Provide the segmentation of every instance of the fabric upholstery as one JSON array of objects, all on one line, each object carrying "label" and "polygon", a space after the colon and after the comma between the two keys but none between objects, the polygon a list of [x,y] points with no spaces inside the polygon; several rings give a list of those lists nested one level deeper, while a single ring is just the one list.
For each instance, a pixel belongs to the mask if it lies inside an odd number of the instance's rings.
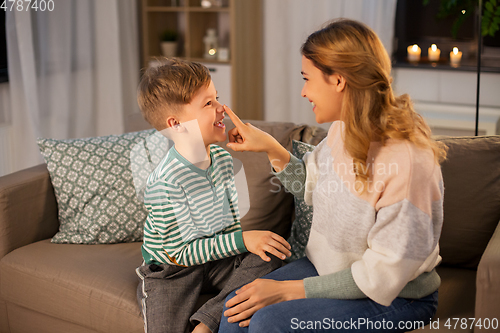
[{"label": "fabric upholstery", "polygon": [[[295,213],[295,218],[292,223],[290,236],[287,240],[292,247],[291,251],[292,255],[286,260],[289,262],[299,259],[305,256],[305,250],[308,241],[312,222],[313,210],[312,206],[306,204],[303,198],[294,197]],[[294,140],[292,154],[301,160],[306,152],[312,152],[316,146]]]},{"label": "fabric upholstery", "polygon": [[43,164],[14,173],[4,177],[0,177],[0,258],[15,249],[34,242],[40,240],[52,237],[58,229],[57,210],[57,205],[52,185],[45,164]]},{"label": "fabric upholstery", "polygon": [[500,300],[500,278],[500,225],[498,225],[483,255],[478,267],[477,278],[477,286],[476,301],[475,318],[494,318],[498,316],[498,312],[497,308]]},{"label": "fabric upholstery", "polygon": [[442,170],[445,190],[444,199],[444,218],[442,234],[440,241],[441,253],[443,264],[475,269],[500,219],[500,136],[485,136],[483,137],[446,137],[437,139],[449,147],[447,160],[442,163]]},{"label": "fabric upholstery", "polygon": [[[105,245],[52,244],[48,239],[14,250],[2,259],[0,267],[1,293],[3,299],[18,306],[53,317],[100,332],[114,331],[129,332],[139,332],[143,330],[143,324],[136,296],[138,281],[135,270],[142,262],[140,247],[141,243],[128,243]],[[105,325],[112,325],[116,327],[109,327]]]},{"label": "fabric upholstery", "polygon": [[[293,213],[293,197],[290,193],[286,193],[277,179],[271,172],[271,165],[267,157],[266,153],[242,152],[236,152],[226,146],[228,139],[219,146],[230,152],[233,158],[241,161],[245,172],[250,200],[250,210],[241,220],[242,230],[271,230],[285,237],[288,236]],[[292,123],[255,121],[250,121],[253,125],[267,132],[277,139],[287,150],[291,150],[292,146],[292,137],[302,131],[305,126],[298,126]],[[226,125],[226,133],[234,127],[230,119],[225,118],[224,122]]]},{"label": "fabric upholstery", "polygon": [[[38,144],[45,159],[58,204],[58,213],[60,224],[60,230],[51,240],[56,243],[93,244],[100,244],[141,241],[144,221],[147,213],[135,187],[143,187],[149,170],[140,166],[149,166],[148,157],[157,155],[164,156],[168,148],[168,140],[154,130],[91,138],[62,140],[48,139],[38,139]],[[159,140],[153,148],[146,153],[148,144],[156,143],[146,139],[157,134]],[[133,162],[138,162],[135,169],[144,173],[133,174]],[[134,154],[140,147],[139,154]],[[137,180],[143,180],[139,185]]]}]

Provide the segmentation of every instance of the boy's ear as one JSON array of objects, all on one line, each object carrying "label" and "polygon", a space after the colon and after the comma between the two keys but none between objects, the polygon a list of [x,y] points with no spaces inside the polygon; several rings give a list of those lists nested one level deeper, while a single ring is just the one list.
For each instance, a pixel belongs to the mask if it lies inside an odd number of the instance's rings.
[{"label": "boy's ear", "polygon": [[169,116],[167,119],[167,128],[169,128],[174,129],[174,130],[179,128],[180,127],[180,123],[178,119],[177,118],[173,116]]}]

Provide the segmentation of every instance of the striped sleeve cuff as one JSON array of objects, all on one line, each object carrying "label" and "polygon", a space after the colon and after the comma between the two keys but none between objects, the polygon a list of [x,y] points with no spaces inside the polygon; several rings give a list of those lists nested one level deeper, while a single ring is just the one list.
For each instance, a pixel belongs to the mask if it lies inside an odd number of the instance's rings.
[{"label": "striped sleeve cuff", "polygon": [[292,154],[290,154],[290,161],[282,171],[276,173],[273,169],[273,174],[280,180],[284,187],[296,197],[299,198],[304,198],[305,187],[306,179],[306,170],[305,165],[303,161]]},{"label": "striped sleeve cuff", "polygon": [[304,289],[305,287],[306,298],[320,298],[343,299],[359,299],[368,297],[359,289],[353,278],[352,273],[350,268],[344,270],[331,274],[327,275],[311,277],[304,279]]},{"label": "striped sleeve cuff", "polygon": [[234,237],[237,250],[241,253],[248,252],[247,248],[245,246],[241,230],[234,232]]}]

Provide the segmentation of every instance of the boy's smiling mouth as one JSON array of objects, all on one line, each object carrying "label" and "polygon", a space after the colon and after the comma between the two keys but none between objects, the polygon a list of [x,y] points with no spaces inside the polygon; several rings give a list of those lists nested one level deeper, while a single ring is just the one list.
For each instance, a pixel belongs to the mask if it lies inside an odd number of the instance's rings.
[{"label": "boy's smiling mouth", "polygon": [[219,128],[223,129],[225,128],[225,124],[223,123],[223,119],[222,119],[219,121],[214,123],[214,126]]}]

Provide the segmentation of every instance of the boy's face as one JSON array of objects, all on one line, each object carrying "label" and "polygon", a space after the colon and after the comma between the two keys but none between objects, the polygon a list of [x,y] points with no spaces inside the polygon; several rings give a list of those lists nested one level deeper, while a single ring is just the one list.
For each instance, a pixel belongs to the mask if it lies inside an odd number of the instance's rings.
[{"label": "boy's face", "polygon": [[224,110],[222,105],[218,101],[217,92],[212,81],[208,87],[203,86],[196,92],[190,104],[185,105],[179,117],[180,123],[197,119],[205,146],[218,142],[225,141],[226,137],[225,126],[222,122],[224,118]]}]

